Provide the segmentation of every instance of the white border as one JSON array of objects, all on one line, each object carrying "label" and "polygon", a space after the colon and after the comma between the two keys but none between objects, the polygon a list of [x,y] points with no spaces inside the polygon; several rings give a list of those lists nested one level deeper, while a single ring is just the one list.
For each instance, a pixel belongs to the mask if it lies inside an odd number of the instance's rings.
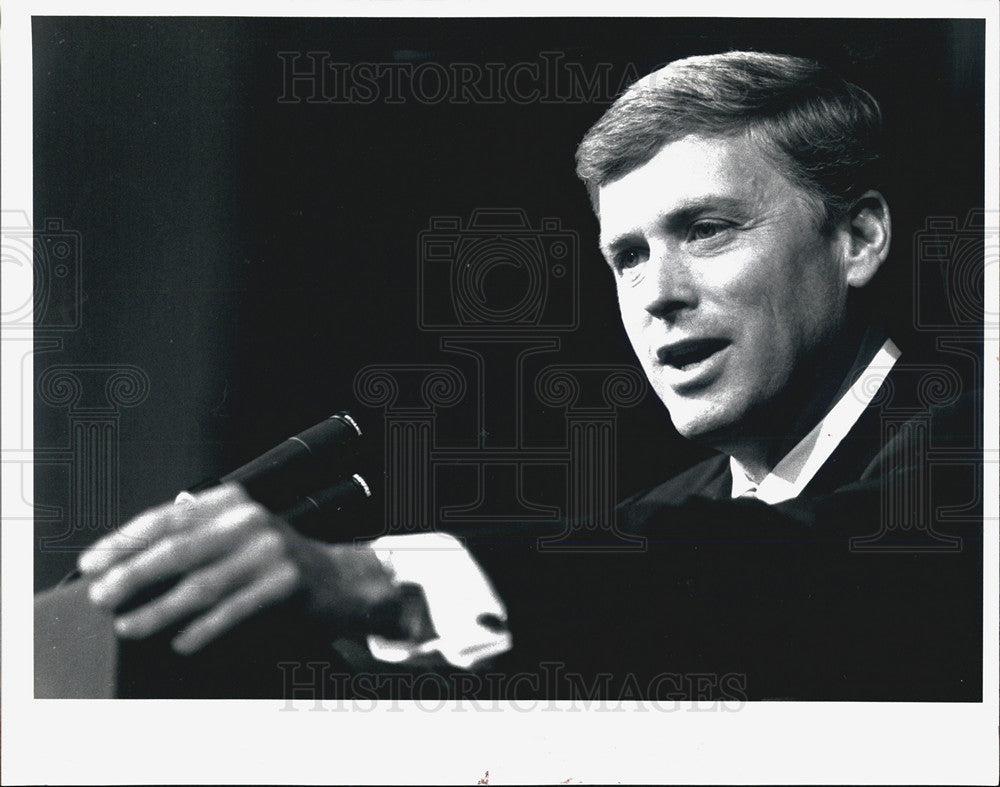
[{"label": "white border", "polygon": [[[188,783],[337,783],[414,782],[475,783],[489,770],[489,782],[579,783],[768,782],[996,784],[998,777],[998,575],[997,508],[1000,495],[995,464],[986,468],[984,704],[752,703],[737,712],[664,712],[556,713],[546,704],[494,713],[473,713],[469,703],[432,713],[411,704],[384,703],[370,710],[316,712],[312,703],[300,703],[298,712],[282,712],[278,701],[35,701],[32,697],[31,527],[21,517],[19,485],[31,490],[30,466],[23,480],[10,462],[3,464],[2,775],[3,783],[121,783],[141,781]],[[258,4],[202,1],[154,5],[144,2],[69,2],[14,2],[4,3],[0,36],[2,59],[2,206],[32,215],[30,14],[313,16],[618,16],[663,14],[662,2],[511,2],[506,4],[457,2],[310,2]],[[998,212],[998,7],[994,2],[902,3],[891,6],[844,0],[835,9],[790,2],[721,5],[702,1],[671,4],[672,15],[851,17],[913,16],[987,18],[987,211]],[[31,447],[31,364],[26,347],[3,336],[3,450]],[[985,370],[987,451],[997,455],[998,366],[988,362]],[[996,265],[986,270],[986,297],[1000,292]],[[986,341],[986,359],[1000,358],[996,338]],[[23,430],[12,427],[24,412]]]},{"label": "white border", "polygon": [[950,0],[946,4],[930,0],[885,0],[877,4],[869,0],[839,0],[834,10],[821,4],[805,8],[798,0],[762,0],[750,6],[731,0],[673,0],[668,7],[660,0],[540,0],[289,0],[283,3],[264,0],[217,0],[174,2],[143,0],[107,0],[83,3],[70,0],[11,0],[5,4],[4,19],[17,14],[64,15],[303,17],[555,17],[706,16],[828,18],[986,18],[990,16],[991,0]]}]

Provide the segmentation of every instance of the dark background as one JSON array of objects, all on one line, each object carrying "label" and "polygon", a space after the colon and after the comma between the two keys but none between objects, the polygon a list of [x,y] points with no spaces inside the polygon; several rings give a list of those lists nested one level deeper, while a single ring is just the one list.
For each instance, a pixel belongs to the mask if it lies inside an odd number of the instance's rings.
[{"label": "dark background", "polygon": [[[80,236],[81,325],[77,330],[36,329],[35,378],[53,364],[131,364],[146,371],[151,385],[145,402],[119,412],[121,520],[207,476],[221,472],[344,406],[362,416],[376,455],[382,442],[379,411],[358,406],[351,387],[355,373],[368,363],[463,362],[439,349],[440,333],[417,330],[418,236],[435,216],[468,217],[476,208],[523,208],[533,228],[546,216],[579,235],[580,328],[561,334],[562,352],[537,359],[544,363],[631,363],[631,351],[618,322],[612,284],[597,251],[595,218],[573,173],[575,144],[612,99],[602,94],[593,100],[424,104],[405,94],[402,103],[283,103],[283,52],[325,52],[334,62],[540,63],[540,52],[557,52],[588,74],[608,62],[610,85],[681,56],[746,47],[816,57],[868,89],[882,102],[889,136],[889,198],[895,224],[892,258],[881,278],[885,318],[902,347],[916,356],[931,348],[935,332],[914,330],[914,304],[920,299],[922,324],[949,324],[947,276],[911,285],[915,236],[928,216],[964,216],[983,203],[983,23],[972,20],[592,19],[331,19],[37,18],[33,20],[35,227],[54,217]],[[698,458],[672,431],[660,401],[651,396],[619,415],[618,496],[656,482]],[[54,508],[37,519],[36,534],[60,544],[36,550],[35,588],[49,587],[72,568],[78,548],[118,523],[97,521],[67,534],[68,467],[37,465],[34,503]],[[67,410],[36,402],[36,449],[67,445]],[[562,416],[528,397],[525,429],[540,443],[559,444]],[[442,439],[457,445],[476,444],[466,406],[440,412]],[[553,479],[538,482],[537,499],[558,504],[565,492]],[[981,277],[963,283],[973,300],[982,296]],[[519,281],[491,280],[501,297]]]}]

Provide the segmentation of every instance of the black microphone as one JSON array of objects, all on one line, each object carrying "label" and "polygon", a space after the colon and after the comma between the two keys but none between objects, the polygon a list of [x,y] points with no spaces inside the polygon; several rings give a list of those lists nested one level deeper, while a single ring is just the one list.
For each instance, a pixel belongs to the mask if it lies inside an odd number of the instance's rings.
[{"label": "black microphone", "polygon": [[281,443],[263,454],[220,478],[207,480],[186,491],[192,494],[222,483],[239,482],[250,496],[274,512],[279,513],[291,507],[307,494],[351,474],[357,461],[356,443],[362,434],[360,426],[348,412],[341,411]]},{"label": "black microphone", "polygon": [[[363,431],[349,412],[342,411],[292,437],[224,476],[204,481],[178,495],[175,502],[180,503],[198,492],[226,482],[239,482],[251,497],[283,518],[290,526],[307,536],[331,542],[346,540],[352,532],[345,525],[336,530],[331,528],[330,517],[339,513],[349,514],[360,511],[360,506],[372,498],[371,488],[360,474],[352,473],[356,460],[356,444]],[[116,614],[123,614],[163,594],[177,583],[179,577],[169,577],[124,600],[116,609]]]},{"label": "black microphone", "polygon": [[[298,532],[308,537],[329,542],[346,541],[357,529],[356,524],[353,528],[344,523],[344,515],[360,514],[362,506],[372,499],[372,491],[370,485],[362,475],[356,473],[351,476],[340,480],[323,489],[304,495],[291,507],[280,512],[280,516]],[[333,517],[337,517],[338,526],[332,525]]]}]

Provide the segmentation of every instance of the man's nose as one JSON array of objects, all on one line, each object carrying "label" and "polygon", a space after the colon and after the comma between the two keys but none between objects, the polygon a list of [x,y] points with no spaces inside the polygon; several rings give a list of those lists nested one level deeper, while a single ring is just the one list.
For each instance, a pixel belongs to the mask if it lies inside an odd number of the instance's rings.
[{"label": "man's nose", "polygon": [[642,290],[640,297],[643,308],[651,315],[665,320],[683,309],[693,307],[697,301],[696,292],[688,269],[679,255],[665,248],[651,248],[650,257],[646,263],[648,269],[641,286]]}]

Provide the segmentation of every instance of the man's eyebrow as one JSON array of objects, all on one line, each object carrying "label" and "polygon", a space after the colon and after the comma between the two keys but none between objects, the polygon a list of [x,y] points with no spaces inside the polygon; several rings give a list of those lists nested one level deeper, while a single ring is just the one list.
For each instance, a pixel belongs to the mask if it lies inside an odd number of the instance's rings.
[{"label": "man's eyebrow", "polygon": [[680,201],[667,216],[697,214],[705,212],[719,211],[725,213],[735,213],[742,214],[747,212],[751,206],[751,201],[747,197],[719,194],[721,195],[711,195]]},{"label": "man's eyebrow", "polygon": [[[710,214],[721,214],[720,218],[730,218],[734,220],[744,220],[748,218],[752,207],[751,202],[745,198],[725,195],[708,195],[678,202],[668,211],[658,216],[658,223],[671,231],[684,230],[692,221]],[[600,249],[605,255],[610,256],[622,249],[643,241],[639,232],[628,230],[605,239],[600,239]]]},{"label": "man's eyebrow", "polygon": [[627,232],[615,236],[607,242],[600,240],[599,248],[606,258],[610,260],[616,253],[625,248],[638,244],[645,243],[639,234],[632,232]]},{"label": "man's eyebrow", "polygon": [[668,212],[662,213],[658,222],[669,230],[684,230],[692,221],[715,214],[718,218],[728,218],[734,220],[743,220],[748,219],[753,205],[747,198],[724,195],[709,195],[679,202]]}]

